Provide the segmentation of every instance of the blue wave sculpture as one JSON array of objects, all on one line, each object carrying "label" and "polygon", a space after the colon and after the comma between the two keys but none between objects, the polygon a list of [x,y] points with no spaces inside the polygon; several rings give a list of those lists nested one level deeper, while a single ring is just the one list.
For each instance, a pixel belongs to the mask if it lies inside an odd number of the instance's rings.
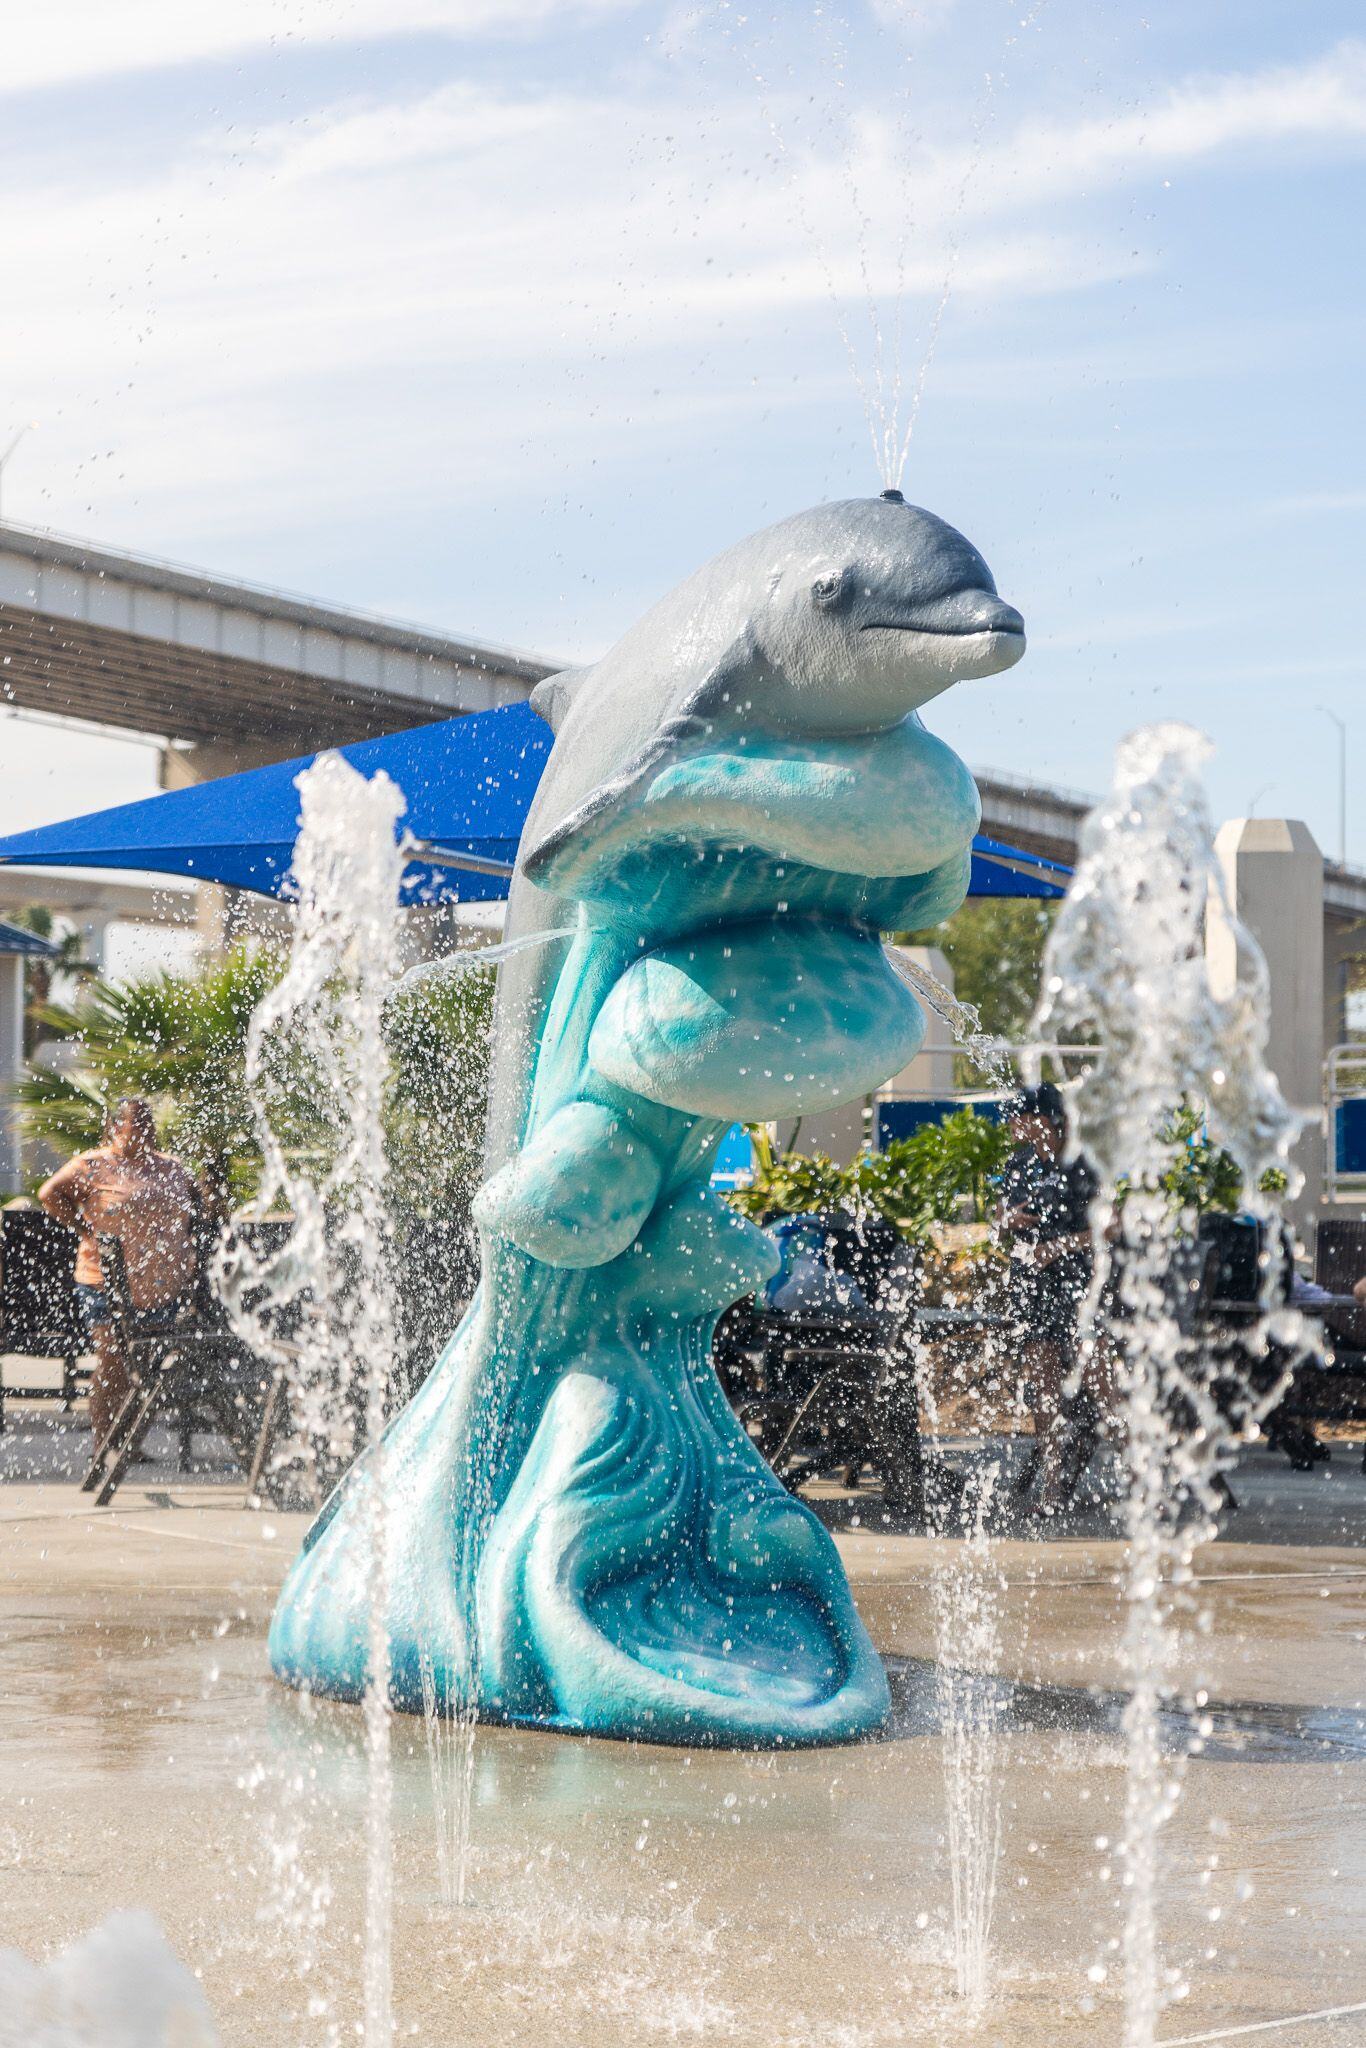
[{"label": "blue wave sculpture", "polygon": [[[484,1258],[481,1290],[439,1364],[386,1436],[393,1703],[418,1711],[424,1659],[442,1699],[506,1721],[689,1744],[788,1745],[842,1742],[878,1729],[890,1708],[884,1671],[855,1609],[833,1542],[816,1518],[781,1488],[731,1413],[709,1359],[718,1314],[777,1269],[773,1242],[709,1191],[710,1162],[729,1123],[813,1112],[859,1096],[905,1064],[922,1041],[923,1015],[884,959],[879,932],[935,923],[963,901],[980,805],[968,769],[920,724],[918,708],[955,681],[1007,668],[1025,648],[1020,615],[999,600],[985,562],[956,530],[891,494],[813,509],[740,543],[679,586],[595,666],[549,679],[534,697],[557,739],[521,843],[508,936],[572,927],[572,935],[500,969],[487,1179],[475,1204]],[[284,1681],[347,1700],[364,1693],[370,1566],[363,1503],[374,1465],[362,1460],[322,1512],[283,1588],[269,1641],[274,1670]]]}]

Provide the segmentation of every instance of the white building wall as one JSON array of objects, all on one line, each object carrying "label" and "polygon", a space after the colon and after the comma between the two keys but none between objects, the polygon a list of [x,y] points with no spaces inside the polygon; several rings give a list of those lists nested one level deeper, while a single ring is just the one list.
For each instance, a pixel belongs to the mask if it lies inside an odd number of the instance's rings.
[{"label": "white building wall", "polygon": [[[922,1002],[927,1027],[921,1050],[905,1068],[877,1091],[880,1099],[947,1098],[955,1092],[955,1040],[946,1019]],[[888,947],[889,951],[899,953],[922,972],[940,982],[951,997],[954,991],[953,969],[938,947]]]}]

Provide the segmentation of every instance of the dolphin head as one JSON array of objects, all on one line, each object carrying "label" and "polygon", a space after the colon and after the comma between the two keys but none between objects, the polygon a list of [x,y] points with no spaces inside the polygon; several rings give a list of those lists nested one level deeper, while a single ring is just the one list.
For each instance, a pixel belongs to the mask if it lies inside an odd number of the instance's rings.
[{"label": "dolphin head", "polygon": [[[670,590],[595,663],[544,679],[531,698],[557,739],[524,827],[509,911],[509,938],[567,925],[587,903],[596,918],[617,915],[635,943],[790,912],[866,929],[915,927],[947,917],[962,899],[980,807],[969,771],[914,715],[953,683],[1009,668],[1025,651],[1021,616],[1000,600],[983,558],[958,531],[928,512],[885,497],[818,505],[734,543]],[[488,1158],[498,1165],[516,1143],[537,1041],[566,954],[538,948],[506,961],[501,972]]]},{"label": "dolphin head", "polygon": [[1000,599],[988,565],[961,533],[928,511],[886,497],[828,505],[785,522],[765,536],[774,548],[764,574],[765,590],[750,614],[750,635],[766,681],[761,696],[768,718],[786,730],[833,733],[874,731],[892,726],[958,681],[987,676],[1012,666],[1025,652],[1023,619]]}]

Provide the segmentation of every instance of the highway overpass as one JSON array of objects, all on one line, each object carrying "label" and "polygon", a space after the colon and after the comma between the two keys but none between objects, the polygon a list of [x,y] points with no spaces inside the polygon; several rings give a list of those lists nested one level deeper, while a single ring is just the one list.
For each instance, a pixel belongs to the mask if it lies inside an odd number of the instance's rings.
[{"label": "highway overpass", "polygon": [[181,782],[519,700],[555,665],[529,655],[396,623],[11,525],[0,525],[0,699],[18,708],[164,737],[182,758],[169,781]]}]

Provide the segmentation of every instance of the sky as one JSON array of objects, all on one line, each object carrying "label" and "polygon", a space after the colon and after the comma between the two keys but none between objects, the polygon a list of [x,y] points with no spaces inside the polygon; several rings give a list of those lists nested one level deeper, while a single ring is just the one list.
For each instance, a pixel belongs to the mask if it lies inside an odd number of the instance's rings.
[{"label": "sky", "polygon": [[[1349,726],[1348,857],[1366,865],[1366,657],[1358,608],[1366,523],[1360,369],[1366,340],[1366,30],[1358,0],[924,0],[671,4],[610,0],[50,0],[15,12],[0,41],[1,442],[35,421],[2,474],[5,517],[557,658],[603,651],[655,597],[737,537],[811,503],[878,490],[907,435],[902,488],[969,534],[1028,623],[1029,655],[1005,677],[958,686],[926,718],[974,765],[1098,793],[1122,734],[1153,719],[1188,719],[1216,743],[1208,780],[1214,815],[1298,815],[1337,853],[1337,713]],[[156,783],[153,746],[0,716],[0,832],[141,794]]]}]

